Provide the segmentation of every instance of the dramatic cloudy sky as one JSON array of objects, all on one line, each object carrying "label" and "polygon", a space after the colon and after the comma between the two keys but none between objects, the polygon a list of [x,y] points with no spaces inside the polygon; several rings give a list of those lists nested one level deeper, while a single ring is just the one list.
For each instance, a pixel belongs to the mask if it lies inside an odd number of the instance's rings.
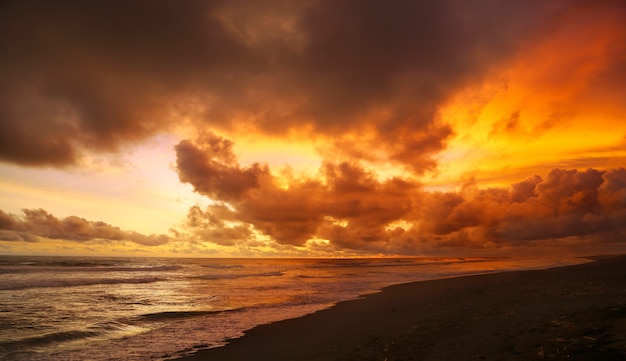
[{"label": "dramatic cloudy sky", "polygon": [[551,0],[389,1],[357,0],[48,1],[6,0],[0,8],[0,254],[160,255],[203,256],[500,255],[579,254],[626,252],[626,3],[622,1]]}]

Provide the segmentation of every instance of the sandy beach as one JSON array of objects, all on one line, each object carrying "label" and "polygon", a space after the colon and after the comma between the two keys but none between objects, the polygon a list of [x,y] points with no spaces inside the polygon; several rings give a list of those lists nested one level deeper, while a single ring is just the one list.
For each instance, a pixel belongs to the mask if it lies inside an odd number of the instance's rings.
[{"label": "sandy beach", "polygon": [[614,257],[600,257],[597,262],[574,266],[535,271],[524,271],[463,277],[391,286],[378,293],[357,300],[340,303],[333,307],[307,316],[256,327],[224,347],[200,351],[182,359],[186,361],[215,360],[304,360],[328,361],[335,360],[375,360],[384,361],[433,360],[522,360],[545,359],[582,360],[626,360],[626,256]]}]

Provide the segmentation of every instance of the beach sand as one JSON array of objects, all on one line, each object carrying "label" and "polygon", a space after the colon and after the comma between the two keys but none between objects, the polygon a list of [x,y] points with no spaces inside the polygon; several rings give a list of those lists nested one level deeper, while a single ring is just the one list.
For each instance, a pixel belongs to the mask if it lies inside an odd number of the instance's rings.
[{"label": "beach sand", "polygon": [[247,332],[244,337],[233,340],[226,346],[202,351],[184,358],[185,361],[213,360],[230,361],[262,360],[287,361],[375,360],[379,361],[440,360],[533,360],[542,359],[577,360],[626,360],[626,257],[602,257],[598,262],[545,270],[512,272],[464,277],[391,286],[378,293],[352,301],[342,302],[331,308],[303,317],[259,326]]}]

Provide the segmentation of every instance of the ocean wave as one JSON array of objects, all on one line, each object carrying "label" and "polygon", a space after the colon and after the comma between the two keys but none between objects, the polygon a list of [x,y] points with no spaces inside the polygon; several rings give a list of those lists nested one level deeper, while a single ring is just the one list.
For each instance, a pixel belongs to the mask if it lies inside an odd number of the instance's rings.
[{"label": "ocean wave", "polygon": [[[330,260],[308,265],[307,268],[319,269],[322,268],[378,268],[383,267],[406,266],[421,264],[414,259],[344,259],[342,260]],[[437,262],[427,262],[430,263],[439,263]]]},{"label": "ocean wave", "polygon": [[172,265],[150,266],[104,266],[100,265],[96,266],[75,266],[69,267],[58,265],[45,265],[29,264],[27,265],[21,264],[19,265],[0,265],[0,274],[45,273],[78,273],[82,272],[86,273],[109,272],[160,272],[175,271],[181,269],[181,266]]},{"label": "ocean wave", "polygon": [[218,264],[202,264],[201,267],[213,269],[237,269],[246,268],[242,265],[238,265]]},{"label": "ocean wave", "polygon": [[387,258],[377,259],[373,258],[369,259],[346,259],[322,261],[318,263],[307,265],[306,268],[320,269],[321,268],[384,268],[395,267],[418,266],[443,265],[466,263],[486,262],[498,260],[501,258],[489,257],[476,257],[474,258],[408,258],[386,259]]},{"label": "ocean wave", "polygon": [[273,271],[269,272],[253,273],[231,274],[220,274],[200,275],[193,278],[207,280],[233,279],[253,277],[276,277],[285,275],[280,271]]},{"label": "ocean wave", "polygon": [[57,332],[15,340],[0,342],[0,350],[12,351],[21,349],[25,347],[44,347],[53,344],[72,342],[93,338],[114,338],[142,332],[148,329],[119,322],[110,322],[95,324],[81,330],[70,330]]},{"label": "ocean wave", "polygon": [[231,312],[239,309],[229,309],[227,310],[221,310],[199,311],[167,311],[154,313],[144,314],[139,316],[139,320],[146,320],[153,321],[184,318],[204,316],[218,314],[226,312]]},{"label": "ocean wave", "polygon": [[162,280],[162,278],[154,277],[139,277],[135,278],[105,278],[55,279],[20,280],[0,281],[0,290],[20,290],[34,288],[51,288],[72,287],[105,284],[140,284],[157,282]]},{"label": "ocean wave", "polygon": [[93,331],[88,331],[73,330],[69,331],[59,332],[17,340],[0,343],[0,349],[8,349],[6,350],[17,349],[27,346],[33,347],[34,346],[44,346],[53,343],[73,341],[97,336],[100,333]]}]

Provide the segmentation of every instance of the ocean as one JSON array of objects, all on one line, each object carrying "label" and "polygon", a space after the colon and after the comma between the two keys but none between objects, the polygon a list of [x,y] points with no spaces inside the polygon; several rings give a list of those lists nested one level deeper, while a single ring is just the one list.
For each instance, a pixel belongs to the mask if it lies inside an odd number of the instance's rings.
[{"label": "ocean", "polygon": [[329,307],[338,302],[353,299],[375,292],[388,285],[466,275],[525,269],[537,269],[587,262],[580,258],[421,258],[317,259],[190,259],[168,258],[113,258],[0,256],[0,360],[170,360],[204,349],[224,345],[230,339],[242,336],[245,331],[258,325],[301,316]]}]

